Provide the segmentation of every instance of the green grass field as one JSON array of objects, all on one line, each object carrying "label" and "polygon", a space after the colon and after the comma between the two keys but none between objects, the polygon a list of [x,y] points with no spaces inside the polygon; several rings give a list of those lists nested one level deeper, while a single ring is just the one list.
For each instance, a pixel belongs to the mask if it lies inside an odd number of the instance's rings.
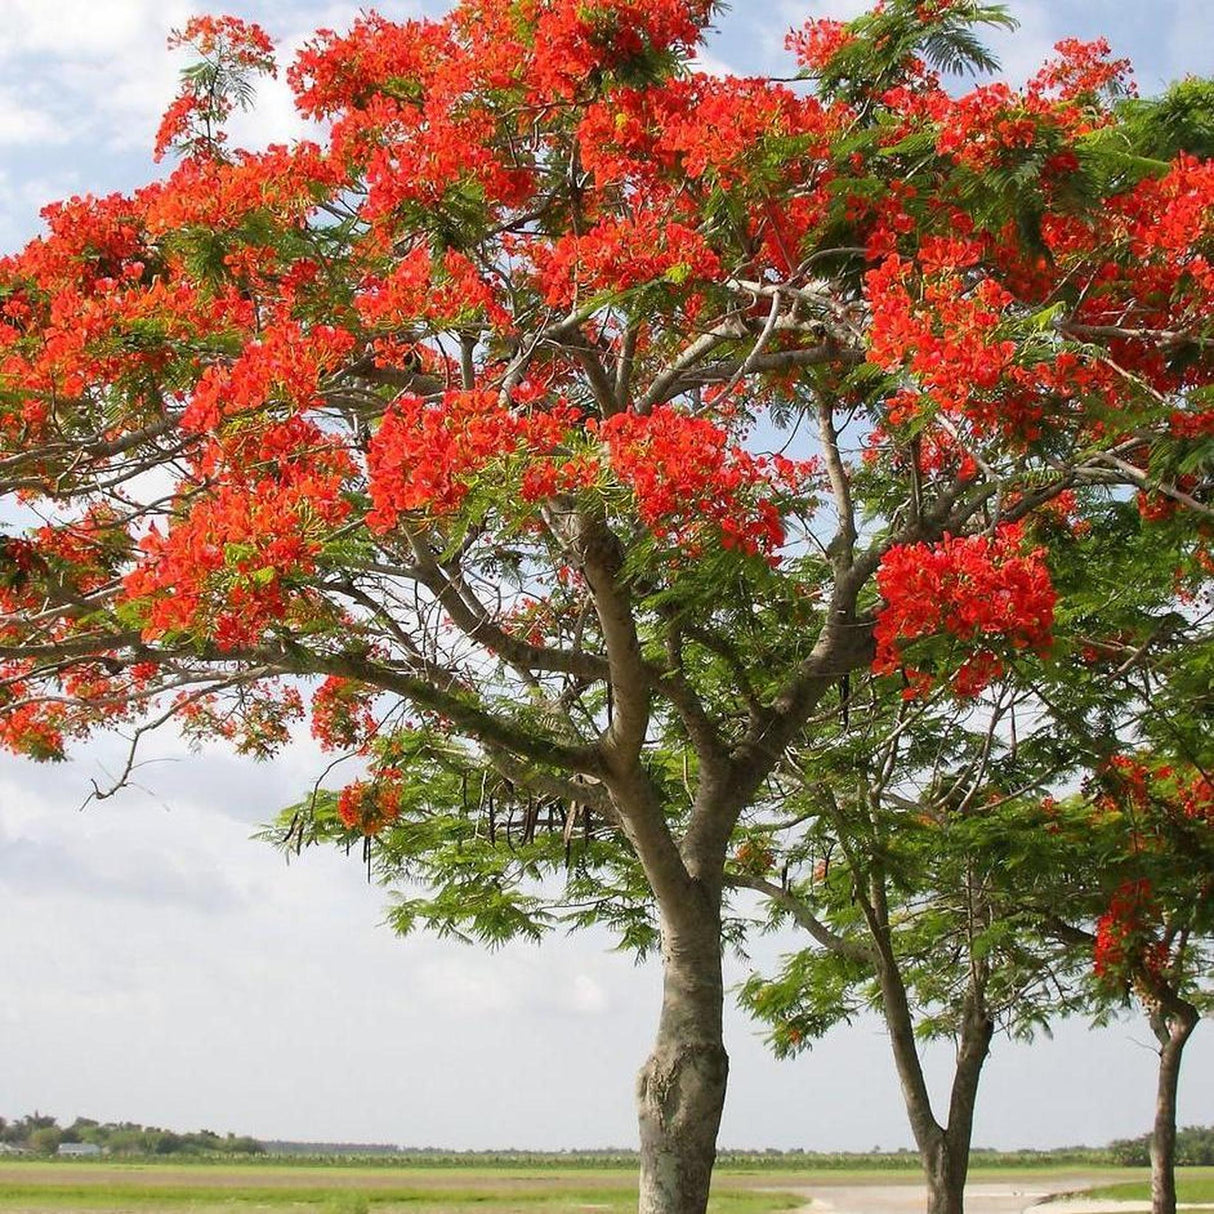
[{"label": "green grass field", "polygon": [[[24,1163],[0,1165],[0,1214],[90,1214],[97,1211],[188,1214],[287,1214],[497,1214],[623,1214],[636,1208],[635,1174],[621,1170],[449,1169],[320,1168],[134,1164]],[[772,1177],[721,1176],[709,1208],[712,1214],[776,1214],[805,1204],[801,1195],[773,1191]]]},{"label": "green grass field", "polygon": [[[233,1163],[68,1162],[26,1160],[0,1163],[0,1214],[119,1214],[386,1214],[631,1214],[636,1204],[635,1169],[538,1166],[478,1166],[406,1167]],[[810,1191],[829,1199],[832,1187],[916,1183],[914,1170],[891,1176],[889,1169],[780,1170],[726,1167],[717,1169],[709,1214],[778,1214],[806,1206]],[[1084,1195],[1119,1200],[1144,1200],[1150,1191],[1142,1169],[979,1168],[971,1175],[974,1182],[1051,1180],[1058,1188],[1101,1181],[1101,1187],[1084,1191]],[[1214,1168],[1182,1169],[1179,1178],[1181,1201],[1214,1203]]]},{"label": "green grass field", "polygon": [[[1177,1170],[1177,1191],[1178,1203],[1214,1204],[1214,1168],[1185,1168]],[[1150,1199],[1150,1186],[1148,1179],[1097,1187],[1084,1196],[1116,1200],[1139,1201]]]}]

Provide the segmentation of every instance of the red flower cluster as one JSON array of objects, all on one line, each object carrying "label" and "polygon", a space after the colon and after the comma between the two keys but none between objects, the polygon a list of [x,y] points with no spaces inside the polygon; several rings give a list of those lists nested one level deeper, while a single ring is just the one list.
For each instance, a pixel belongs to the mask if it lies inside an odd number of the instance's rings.
[{"label": "red flower cluster", "polygon": [[785,41],[786,48],[793,53],[799,66],[815,71],[825,68],[839,51],[856,42],[856,37],[849,29],[846,23],[837,20],[824,18],[807,21],[801,30],[789,32]]},{"label": "red flower cluster", "polygon": [[[1122,275],[1115,286],[1127,296],[1132,290],[1140,303],[1136,323],[1182,328],[1186,323],[1198,324],[1208,319],[1208,302],[1214,291],[1214,265],[1208,252],[1214,233],[1214,162],[1182,154],[1164,176],[1147,178],[1117,201],[1114,214],[1124,220],[1129,256],[1135,260],[1135,275],[1146,275],[1131,282]],[[1142,309],[1142,302],[1155,305],[1150,311]]]},{"label": "red flower cluster", "polygon": [[[1024,526],[1003,524],[994,535],[946,536],[940,543],[897,546],[885,553],[877,574],[877,586],[886,603],[878,613],[874,636],[878,650],[872,666],[876,673],[888,674],[903,667],[902,646],[907,642],[948,632],[974,650],[953,676],[953,686],[959,695],[974,696],[1002,673],[1002,650],[1046,652],[1051,644],[1056,596],[1042,548],[1023,552]],[[931,683],[922,673],[908,668],[916,692]]]},{"label": "red flower cluster", "polygon": [[1110,814],[1131,811],[1137,818],[1136,829],[1158,833],[1173,825],[1186,823],[1214,826],[1214,783],[1208,775],[1196,769],[1179,769],[1169,764],[1149,761],[1139,756],[1116,755],[1110,760],[1104,778],[1107,790],[1097,803],[1103,811]]},{"label": "red flower cluster", "polygon": [[678,285],[690,280],[712,279],[721,273],[720,261],[706,239],[694,229],[653,210],[641,209],[631,218],[608,217],[582,235],[567,233],[549,247],[536,247],[535,254],[540,274],[540,284],[548,304],[568,308],[577,297],[584,300],[602,291],[622,292],[633,287],[665,279]]},{"label": "red flower cluster", "polygon": [[613,471],[635,494],[639,517],[657,538],[672,538],[684,546],[698,538],[706,525],[717,531],[724,547],[769,557],[785,542],[780,510],[770,496],[774,486],[802,486],[817,468],[811,463],[798,463],[779,456],[769,459],[755,456],[730,441],[726,430],[706,418],[691,416],[672,406],[660,406],[647,415],[620,413],[609,418],[598,428],[608,448]]},{"label": "red flower cluster", "polygon": [[331,676],[325,680],[313,695],[311,705],[311,733],[320,743],[324,751],[362,749],[374,734],[376,725],[371,707],[375,696],[374,690],[347,679]]},{"label": "red flower cluster", "polygon": [[921,270],[895,253],[866,275],[866,289],[873,309],[868,359],[886,371],[904,368],[914,375],[928,397],[906,392],[897,398],[890,419],[896,425],[911,419],[927,405],[952,418],[1013,426],[1015,419],[1003,416],[1007,401],[993,394],[1009,370],[1017,351],[1016,342],[996,335],[1012,295],[989,276],[969,283],[961,272],[979,256],[978,242],[949,241],[948,255],[958,258],[952,267],[944,267],[945,244],[930,242],[926,254],[931,271]]},{"label": "red flower cluster", "polygon": [[1024,109],[1017,96],[1006,84],[998,83],[975,88],[947,107],[942,114],[935,148],[941,155],[953,157],[958,163],[976,172],[982,172],[993,168],[1006,158],[1007,153],[1032,147],[1038,140],[1040,118]]},{"label": "red flower cluster", "polygon": [[190,155],[213,155],[226,136],[219,128],[244,95],[237,85],[252,73],[277,74],[272,42],[259,25],[228,16],[200,16],[191,19],[183,29],[172,33],[168,41],[170,48],[190,45],[208,70],[185,75],[178,96],[164,116],[157,133],[154,156],[159,161],[172,146]]},{"label": "red flower cluster", "polygon": [[498,302],[495,293],[468,258],[457,250],[447,250],[436,266],[427,247],[420,246],[400,259],[386,276],[369,279],[355,301],[359,316],[368,327],[394,332],[416,328],[419,324],[442,330],[472,323],[482,317],[498,328],[508,328],[511,316]]},{"label": "red flower cluster", "polygon": [[193,227],[224,233],[236,231],[254,216],[297,227],[314,208],[321,193],[339,186],[342,175],[341,167],[323,155],[317,144],[304,141],[289,148],[274,144],[256,156],[238,154],[230,161],[187,159],[177,166],[166,182],[148,187],[141,196],[147,232],[159,236]]},{"label": "red flower cluster", "polygon": [[[488,204],[520,204],[534,188],[535,175],[530,169],[503,161],[498,145],[502,122],[487,98],[489,90],[517,86],[533,53],[519,43],[517,13],[486,13],[486,22],[504,24],[506,35],[495,42],[468,10],[500,7],[486,2],[480,6],[466,5],[446,21],[393,22],[372,13],[359,19],[344,37],[325,30],[302,50],[288,74],[301,111],[311,117],[334,119],[329,141],[336,161],[364,180],[368,195],[363,211],[381,237],[395,229],[401,207],[442,207],[449,193],[478,194]],[[458,28],[463,20],[474,33]]]},{"label": "red flower cluster", "polygon": [[[38,629],[39,642],[47,646],[70,638],[87,597],[102,594],[130,553],[131,543],[123,522],[106,507],[94,505],[78,521],[41,527],[29,538],[0,537],[0,642],[18,646],[23,638],[21,619],[27,614],[43,617]],[[121,720],[131,715],[130,684],[112,653],[64,661],[58,675],[58,688],[49,692],[42,677],[45,662],[20,659],[0,662],[0,746],[40,761],[63,758],[65,738],[83,736],[95,722]],[[69,611],[57,619],[49,609],[53,604],[71,603]]]},{"label": "red flower cluster", "polygon": [[302,47],[286,75],[294,92],[296,107],[302,115],[315,119],[333,118],[345,110],[366,105],[377,91],[388,89],[388,82],[396,82],[398,91],[407,91],[404,86],[432,75],[444,57],[455,50],[451,38],[439,22],[412,20],[397,23],[375,13],[366,13],[355,20],[347,34],[340,36],[330,29],[319,30],[315,38]]},{"label": "red flower cluster", "polygon": [[292,320],[263,331],[260,340],[249,342],[232,365],[212,364],[198,382],[181,422],[185,429],[196,431],[216,430],[222,419],[264,407],[271,399],[282,399],[293,412],[319,405],[318,381],[325,370],[339,363],[355,344],[351,333],[322,324],[307,330]]},{"label": "red flower cluster", "polygon": [[385,415],[368,451],[369,488],[374,510],[366,516],[371,530],[383,533],[394,527],[401,514],[424,509],[438,515],[456,512],[466,497],[473,477],[496,461],[519,452],[541,458],[551,454],[581,415],[563,402],[546,411],[519,412],[504,404],[496,392],[451,390],[436,404],[408,394],[399,397]]},{"label": "red flower cluster", "polygon": [[820,102],[759,79],[719,78],[698,74],[688,79],[674,79],[659,87],[615,90],[589,106],[578,129],[584,164],[600,186],[623,182],[658,189],[663,177],[675,182],[697,181],[705,176],[726,186],[745,188],[753,168],[762,160],[765,146],[778,142],[785,149],[791,140],[803,146],[802,155],[812,169],[813,159],[827,160],[830,134],[839,127],[839,116],[824,109]]},{"label": "red flower cluster", "polygon": [[1093,966],[1096,976],[1105,982],[1125,984],[1133,980],[1135,970],[1140,969],[1153,978],[1161,976],[1169,964],[1168,947],[1156,938],[1155,931],[1160,915],[1150,882],[1144,878],[1124,882],[1113,895],[1108,908],[1098,921],[1093,956]]},{"label": "red flower cluster", "polygon": [[340,793],[337,805],[338,817],[348,830],[357,831],[368,837],[373,837],[398,819],[401,809],[401,790],[398,773],[384,770],[373,781],[356,781],[345,787]]},{"label": "red flower cluster", "polygon": [[1130,88],[1131,66],[1129,59],[1112,59],[1108,40],[1101,38],[1086,42],[1072,37],[1054,44],[1058,58],[1046,64],[1030,81],[1027,91],[1034,95],[1055,95],[1062,101],[1084,100],[1095,101],[1103,94],[1123,92]]},{"label": "red flower cluster", "polygon": [[705,0],[573,0],[547,0],[541,6],[536,23],[534,61],[528,76],[534,89],[550,96],[573,98],[592,73],[617,70],[647,52],[680,48],[688,53],[698,40],[711,5]]},{"label": "red flower cluster", "polygon": [[[0,707],[0,746],[14,753],[24,755],[37,761],[64,759],[64,736],[63,725],[64,709],[56,705],[26,703],[10,708]],[[18,696],[24,693],[23,685],[9,684],[10,693]]]},{"label": "red flower cluster", "polygon": [[282,423],[236,434],[223,445],[217,443],[205,448],[199,465],[212,482],[165,535],[154,525],[140,545],[143,560],[124,580],[124,598],[138,605],[144,616],[144,636],[150,641],[170,632],[205,632],[223,649],[256,642],[266,630],[286,623],[294,611],[307,610],[308,596],[293,583],[315,571],[317,559],[331,531],[346,519],[351,509],[343,488],[353,469],[345,451],[314,424],[295,415]]}]

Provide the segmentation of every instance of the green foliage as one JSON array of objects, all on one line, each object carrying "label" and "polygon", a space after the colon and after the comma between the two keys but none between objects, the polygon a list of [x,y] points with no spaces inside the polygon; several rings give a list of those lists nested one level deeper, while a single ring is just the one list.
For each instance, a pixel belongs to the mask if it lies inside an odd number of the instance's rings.
[{"label": "green foliage", "polygon": [[27,1140],[28,1149],[37,1154],[44,1155],[54,1155],[63,1139],[63,1132],[57,1127],[42,1127],[31,1132]]},{"label": "green foliage", "polygon": [[[490,1155],[446,1157],[450,1166],[428,1173],[434,1163],[408,1170],[408,1181],[395,1183],[379,1169],[359,1185],[360,1171],[311,1167],[297,1163],[288,1168],[174,1167],[163,1176],[148,1168],[136,1179],[128,1179],[117,1166],[88,1177],[71,1177],[71,1165],[22,1167],[16,1174],[0,1179],[0,1209],[151,1211],[182,1209],[239,1214],[243,1211],[293,1209],[325,1214],[364,1214],[371,1209],[408,1209],[423,1214],[479,1211],[483,1214],[516,1214],[520,1211],[553,1214],[588,1207],[620,1214],[636,1208],[635,1158],[622,1151],[585,1157],[583,1168],[565,1157],[505,1153],[498,1164],[485,1164]],[[707,1205],[711,1214],[768,1214],[794,1208],[804,1200],[796,1194],[770,1190],[770,1179],[755,1186],[736,1182],[715,1192]],[[615,1161],[628,1168],[628,1172],[603,1170]],[[531,1160],[522,1172],[522,1159]]]},{"label": "green foliage", "polygon": [[1003,4],[985,4],[971,0],[939,6],[925,19],[923,5],[910,0],[894,0],[877,11],[865,13],[848,27],[857,39],[836,53],[825,70],[815,74],[821,91],[827,97],[855,100],[874,95],[898,81],[914,59],[921,59],[934,69],[953,74],[996,72],[999,63],[982,43],[981,27],[1014,30],[1018,24]]},{"label": "green foliage", "polygon": [[1160,96],[1148,98],[1133,98],[1120,103],[1116,138],[1122,139],[1137,155],[1151,158],[1157,162],[1166,162],[1182,152],[1204,160],[1214,156],[1214,82],[1196,77],[1174,83]]}]

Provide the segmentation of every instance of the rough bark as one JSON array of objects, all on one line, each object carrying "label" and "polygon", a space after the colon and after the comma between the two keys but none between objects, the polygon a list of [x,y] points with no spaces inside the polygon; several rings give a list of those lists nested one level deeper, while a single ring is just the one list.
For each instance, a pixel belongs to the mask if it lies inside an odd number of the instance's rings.
[{"label": "rough bark", "polygon": [[1177,1201],[1175,1179],[1176,1113],[1179,1076],[1184,1048],[1199,1019],[1196,1008],[1183,999],[1172,998],[1151,1014],[1151,1026],[1160,1044],[1156,1107],[1150,1144],[1151,1172],[1152,1214],[1176,1214]]},{"label": "rough bark", "polygon": [[677,927],[663,916],[663,996],[658,1032],[653,1051],[639,1074],[637,1088],[641,1162],[639,1214],[702,1214],[706,1208],[727,1079],[728,1061],[722,1038],[723,982],[721,968],[719,912],[706,901],[693,926],[684,912]]},{"label": "rough bark", "polygon": [[961,1150],[954,1152],[950,1140],[952,1136],[942,1132],[936,1142],[927,1151],[921,1150],[928,1191],[926,1214],[964,1214],[964,1190],[968,1168],[969,1148],[968,1142],[959,1145]]}]

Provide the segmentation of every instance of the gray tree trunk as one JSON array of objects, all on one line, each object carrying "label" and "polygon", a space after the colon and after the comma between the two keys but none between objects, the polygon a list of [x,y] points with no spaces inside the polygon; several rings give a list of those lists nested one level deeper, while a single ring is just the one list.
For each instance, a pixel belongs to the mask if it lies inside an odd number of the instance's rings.
[{"label": "gray tree trunk", "polygon": [[663,918],[663,998],[658,1032],[653,1051],[639,1074],[637,1088],[641,1159],[639,1214],[705,1214],[727,1081],[728,1063],[722,1037],[723,984],[721,966],[719,913],[707,909],[694,916],[691,927],[685,912],[677,930]]},{"label": "gray tree trunk", "polygon": [[1196,1009],[1184,999],[1168,1000],[1169,1006],[1160,1008],[1151,1015],[1151,1025],[1160,1044],[1155,1116],[1150,1143],[1152,1214],[1176,1214],[1175,1162],[1177,1093],[1183,1050],[1199,1019]]}]

